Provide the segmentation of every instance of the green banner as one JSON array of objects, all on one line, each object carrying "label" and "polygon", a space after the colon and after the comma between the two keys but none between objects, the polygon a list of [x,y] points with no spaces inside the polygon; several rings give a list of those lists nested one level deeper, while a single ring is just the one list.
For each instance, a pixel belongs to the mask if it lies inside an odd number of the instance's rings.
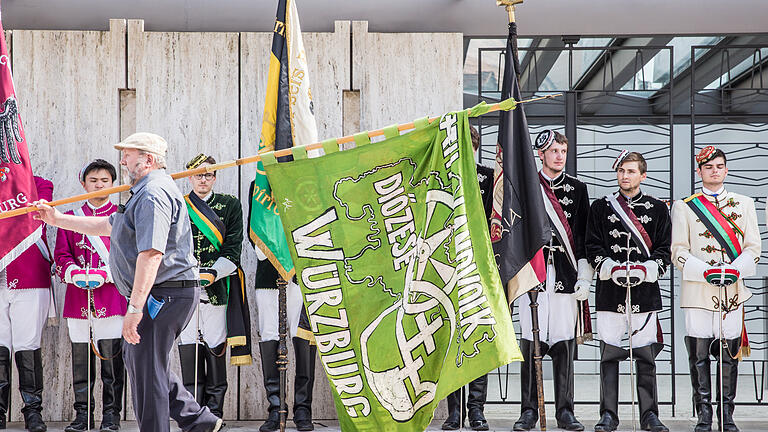
[{"label": "green banner", "polygon": [[331,384],[342,431],[400,431],[425,430],[439,401],[467,382],[510,362],[522,360],[491,248],[487,223],[481,202],[466,112],[445,114],[441,119],[408,134],[338,152],[327,144],[325,157],[265,165],[277,202],[320,356]]}]

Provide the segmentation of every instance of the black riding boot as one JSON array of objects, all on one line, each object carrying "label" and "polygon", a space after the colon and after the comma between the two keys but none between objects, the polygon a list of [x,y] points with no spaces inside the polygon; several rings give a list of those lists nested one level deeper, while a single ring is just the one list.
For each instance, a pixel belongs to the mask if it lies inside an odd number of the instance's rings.
[{"label": "black riding boot", "polygon": [[[74,399],[75,418],[71,424],[65,428],[65,432],[72,432],[85,431],[94,427],[94,418],[93,414],[94,408],[93,388],[95,379],[95,357],[92,353],[91,348],[89,343],[72,343],[72,368]],[[90,359],[90,373],[88,367],[89,357]],[[90,412],[88,409],[90,398]]]},{"label": "black riding boot", "polygon": [[0,346],[0,429],[6,429],[6,424],[8,404],[10,393],[10,368],[11,366],[10,351],[8,347]]},{"label": "black riding boot", "polygon": [[658,419],[658,399],[656,373],[655,359],[663,348],[663,344],[659,343],[654,343],[651,345],[633,349],[633,353],[636,365],[636,385],[639,409],[640,413],[640,424],[642,429],[653,432],[667,432],[670,430]]},{"label": "black riding boot", "polygon": [[225,395],[228,388],[227,375],[227,365],[225,351],[227,346],[225,342],[214,348],[210,349],[206,346],[201,346],[203,348],[206,366],[205,392],[205,405],[209,407],[210,411],[219,418],[223,418],[223,408]]},{"label": "black riding boot", "polygon": [[30,432],[44,432],[48,429],[41,416],[42,406],[43,377],[42,368],[41,351],[39,348],[33,351],[19,351],[15,353],[15,357],[19,378],[19,388],[23,404],[22,412],[25,419],[25,428]]},{"label": "black riding boot", "polygon": [[685,343],[688,353],[689,365],[695,410],[698,416],[698,420],[693,432],[707,432],[711,431],[713,413],[712,404],[710,357],[710,350],[713,340],[712,338],[697,338],[686,336]]},{"label": "black riding boot", "polygon": [[[728,350],[723,346],[723,363],[722,368],[723,372],[722,387],[723,388],[722,401],[724,409],[721,418],[721,410],[718,405],[717,413],[718,417],[721,421],[723,432],[740,432],[733,419],[734,406],[737,385],[739,360],[734,358],[737,354],[741,346],[741,338],[736,339],[726,340]],[[714,357],[719,358],[719,347],[712,347],[716,352]],[[719,384],[718,386],[718,404],[721,399]],[[718,383],[720,382],[720,369],[718,364]]]},{"label": "black riding boot", "polygon": [[468,419],[472,430],[479,431],[484,431],[489,429],[487,421],[484,415],[484,406],[487,396],[487,375],[484,375],[474,380],[469,383],[469,390],[467,400]]},{"label": "black riding boot", "polygon": [[120,415],[122,408],[122,400],[124,385],[124,364],[121,350],[122,342],[121,338],[98,340],[99,352],[108,360],[101,360],[101,370],[103,411],[100,431],[117,431],[120,427]]},{"label": "black riding boot", "polygon": [[[195,348],[196,344],[188,344],[178,345],[181,369],[182,379],[184,386],[193,396],[196,394],[196,400],[200,406],[205,406],[205,392],[206,380],[205,357],[206,346],[198,343],[197,352],[197,358],[195,355]],[[197,392],[195,392],[195,366],[197,360]]]},{"label": "black riding boot", "polygon": [[462,419],[462,406],[464,401],[462,395],[463,387],[448,395],[446,399],[448,408],[448,416],[442,426],[442,430],[457,430],[460,428]]},{"label": "black riding boot", "polygon": [[[520,347],[524,360],[521,364],[521,372],[520,376],[521,388],[521,413],[519,418],[513,426],[513,430],[518,431],[526,431],[534,428],[539,418],[538,413],[537,387],[536,380],[536,373],[534,357],[534,342],[522,338],[520,342]],[[547,344],[541,343],[541,354],[543,358],[549,347]]]},{"label": "black riding boot", "polygon": [[574,414],[574,360],[576,345],[575,339],[565,341],[561,341],[553,344],[549,351],[553,364],[556,411],[557,427],[563,429],[570,431],[584,431],[584,426],[576,418]]},{"label": "black riding boot", "polygon": [[597,432],[608,432],[616,430],[619,423],[618,410],[619,365],[619,362],[625,360],[629,357],[629,352],[625,349],[612,345],[601,342],[600,347],[601,352],[600,367],[600,409],[601,419],[595,426],[594,430]]},{"label": "black riding boot", "polygon": [[311,431],[315,429],[312,422],[312,397],[314,382],[314,378],[316,351],[316,346],[310,345],[309,341],[297,337],[293,337],[294,352],[296,360],[296,370],[293,414],[295,423],[298,431]]},{"label": "black riding boot", "polygon": [[280,415],[280,398],[279,394],[280,388],[280,377],[277,365],[279,341],[267,341],[265,342],[260,342],[260,351],[263,377],[264,387],[266,391],[267,400],[269,405],[268,410],[269,414],[267,420],[258,428],[262,432],[272,432],[279,429]]}]

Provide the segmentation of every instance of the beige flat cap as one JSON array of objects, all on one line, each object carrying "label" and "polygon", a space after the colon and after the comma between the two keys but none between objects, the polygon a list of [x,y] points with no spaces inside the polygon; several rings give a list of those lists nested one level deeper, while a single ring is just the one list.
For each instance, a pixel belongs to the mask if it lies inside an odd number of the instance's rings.
[{"label": "beige flat cap", "polygon": [[138,132],[129,136],[119,143],[114,145],[114,148],[118,150],[129,149],[135,149],[151,153],[162,156],[166,156],[168,146],[166,140],[156,134],[144,132]]}]

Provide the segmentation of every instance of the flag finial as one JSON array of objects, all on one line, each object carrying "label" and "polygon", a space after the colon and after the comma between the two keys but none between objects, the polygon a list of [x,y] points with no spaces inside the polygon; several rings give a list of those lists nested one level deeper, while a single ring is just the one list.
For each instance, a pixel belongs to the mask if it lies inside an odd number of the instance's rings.
[{"label": "flag finial", "polygon": [[523,3],[523,0],[496,0],[497,6],[504,6],[508,14],[508,18],[510,23],[515,22],[515,5]]}]

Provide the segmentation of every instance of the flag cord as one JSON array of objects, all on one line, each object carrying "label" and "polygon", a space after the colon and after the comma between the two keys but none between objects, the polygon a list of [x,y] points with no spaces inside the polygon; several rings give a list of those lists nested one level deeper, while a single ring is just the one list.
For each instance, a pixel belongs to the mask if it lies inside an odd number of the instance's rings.
[{"label": "flag cord", "polygon": [[[489,113],[514,109],[517,104],[528,103],[562,96],[562,92],[519,101],[515,101],[510,98],[494,104],[488,104],[482,102],[474,107],[466,109],[470,117],[475,117]],[[171,177],[175,180],[192,176],[257,162],[262,159],[259,154],[238,159],[205,166],[171,174]],[[132,185],[126,184],[110,188],[47,202],[49,206],[54,207],[127,191]],[[33,212],[36,208],[32,205],[0,213],[0,220]],[[296,147],[270,152],[276,157],[290,156]],[[416,128],[414,122],[396,125],[399,132]],[[355,142],[354,134],[336,139],[336,144]],[[297,146],[308,150],[319,149],[323,147],[323,141],[303,146]],[[385,135],[385,128],[367,132],[368,138]],[[441,117],[432,117],[427,120],[431,123]]]}]

